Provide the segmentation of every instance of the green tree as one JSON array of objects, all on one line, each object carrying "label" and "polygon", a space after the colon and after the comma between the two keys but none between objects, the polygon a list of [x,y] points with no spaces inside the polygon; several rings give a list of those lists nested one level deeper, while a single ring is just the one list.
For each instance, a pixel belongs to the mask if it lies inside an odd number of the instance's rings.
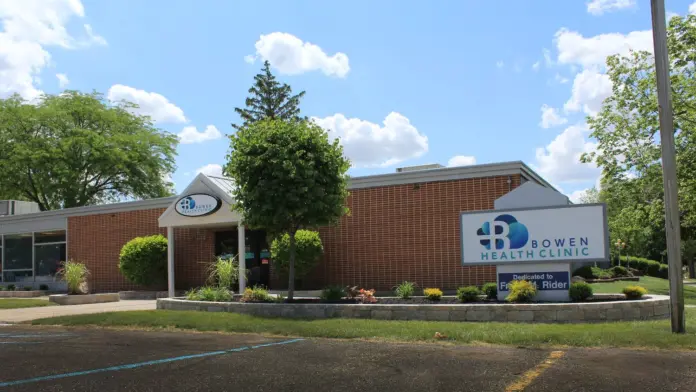
[{"label": "green tree", "polygon": [[[323,252],[323,246],[318,232],[309,230],[297,230],[295,237],[296,246],[295,267],[295,274],[296,278],[301,278],[307,275],[316,265]],[[271,255],[274,265],[281,271],[285,273],[289,273],[290,239],[288,234],[284,233],[273,240],[271,246]]]},{"label": "green tree", "polygon": [[245,104],[247,108],[235,108],[235,112],[238,113],[242,121],[242,125],[231,124],[238,130],[253,123],[264,119],[301,120],[299,105],[300,100],[305,94],[305,90],[293,96],[290,85],[279,83],[271,72],[269,62],[265,60],[262,72],[254,77],[255,82],[249,90],[250,96],[246,98]]},{"label": "green tree", "polygon": [[235,201],[234,208],[240,212],[245,223],[252,228],[264,228],[273,237],[287,232],[289,239],[288,300],[292,300],[294,293],[296,246],[295,236],[298,230],[336,223],[348,210],[345,203],[348,195],[346,173],[350,165],[338,140],[330,141],[327,133],[316,124],[306,121],[288,121],[268,119],[252,123],[230,136],[230,150],[224,172],[239,185],[233,190]]},{"label": "green tree", "polygon": [[580,196],[579,201],[580,204],[586,204],[599,203],[600,201],[600,195],[598,190],[594,187],[588,189]]},{"label": "green tree", "polygon": [[47,210],[88,205],[130,197],[146,198],[171,195],[172,184],[165,179],[174,169],[177,140],[176,136],[157,129],[148,117],[138,116],[128,111],[136,105],[125,102],[113,105],[105,101],[99,93],[86,94],[75,91],[67,91],[59,95],[44,95],[35,103],[29,103],[16,95],[0,101],[0,189],[10,190],[14,197],[38,203],[41,210]]},{"label": "green tree", "polygon": [[[597,150],[582,157],[583,162],[595,162],[603,171],[602,198],[608,204],[610,225],[614,236],[625,225],[629,225],[628,231],[634,232],[643,243],[639,245],[627,240],[628,246],[637,246],[650,253],[642,256],[658,259],[664,248],[664,230],[663,191],[659,137],[659,122],[654,60],[652,53],[636,51],[626,56],[613,55],[607,58],[607,73],[613,85],[612,94],[604,102],[600,111],[596,116],[588,118],[588,123],[598,143]],[[696,226],[696,120],[696,15],[671,18],[668,27],[668,50],[670,54],[671,70],[670,75],[672,90],[680,213],[683,239],[694,238]]]}]

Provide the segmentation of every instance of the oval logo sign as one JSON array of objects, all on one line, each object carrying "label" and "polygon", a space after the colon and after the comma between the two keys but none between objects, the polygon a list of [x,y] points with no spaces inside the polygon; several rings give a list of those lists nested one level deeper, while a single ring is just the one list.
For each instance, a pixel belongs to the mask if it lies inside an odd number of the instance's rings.
[{"label": "oval logo sign", "polygon": [[214,196],[206,194],[193,194],[184,196],[177,201],[175,207],[176,212],[183,216],[192,217],[199,217],[211,214],[217,211],[221,206],[221,200]]}]

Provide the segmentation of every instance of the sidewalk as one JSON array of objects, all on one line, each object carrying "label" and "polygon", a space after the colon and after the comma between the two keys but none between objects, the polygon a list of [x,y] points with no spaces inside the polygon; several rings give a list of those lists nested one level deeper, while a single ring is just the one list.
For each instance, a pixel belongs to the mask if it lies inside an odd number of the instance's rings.
[{"label": "sidewalk", "polygon": [[122,311],[143,310],[156,310],[156,300],[126,300],[117,302],[79,305],[53,306],[0,310],[0,323],[16,323],[34,320],[41,318],[96,313]]}]

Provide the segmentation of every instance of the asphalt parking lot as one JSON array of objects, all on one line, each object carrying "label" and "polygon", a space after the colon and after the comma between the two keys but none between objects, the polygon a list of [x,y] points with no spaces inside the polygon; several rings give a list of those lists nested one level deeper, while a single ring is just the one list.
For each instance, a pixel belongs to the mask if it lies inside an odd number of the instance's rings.
[{"label": "asphalt parking lot", "polygon": [[525,348],[458,346],[431,344],[399,344],[378,342],[275,338],[253,335],[242,335],[166,332],[124,331],[88,329],[43,328],[24,326],[0,327],[0,391],[366,391],[533,391],[696,391],[696,353],[586,349],[531,349]]}]

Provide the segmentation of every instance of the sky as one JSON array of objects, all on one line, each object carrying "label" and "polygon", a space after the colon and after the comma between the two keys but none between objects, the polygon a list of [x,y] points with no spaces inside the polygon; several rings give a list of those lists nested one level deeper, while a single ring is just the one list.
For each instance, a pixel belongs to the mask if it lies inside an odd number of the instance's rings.
[{"label": "sky", "polygon": [[[139,104],[138,113],[150,116],[160,129],[179,135],[177,170],[170,177],[180,193],[199,171],[219,175],[229,149],[228,136],[239,119],[233,108],[243,106],[248,91],[266,59],[277,77],[296,91],[307,91],[300,110],[341,141],[352,164],[349,174],[356,176],[394,172],[399,167],[433,163],[455,166],[522,160],[574,201],[588,188],[598,186],[599,168],[578,161],[581,154],[597,148],[586,125],[586,117],[596,114],[613,87],[604,70],[605,57],[632,49],[653,51],[649,1],[627,0],[477,0],[425,1],[395,0],[334,2],[315,0],[272,1],[190,0],[0,0],[0,99],[17,92],[27,99],[68,90],[98,91],[111,101],[127,100]],[[695,0],[666,0],[667,15],[696,13]]]}]

